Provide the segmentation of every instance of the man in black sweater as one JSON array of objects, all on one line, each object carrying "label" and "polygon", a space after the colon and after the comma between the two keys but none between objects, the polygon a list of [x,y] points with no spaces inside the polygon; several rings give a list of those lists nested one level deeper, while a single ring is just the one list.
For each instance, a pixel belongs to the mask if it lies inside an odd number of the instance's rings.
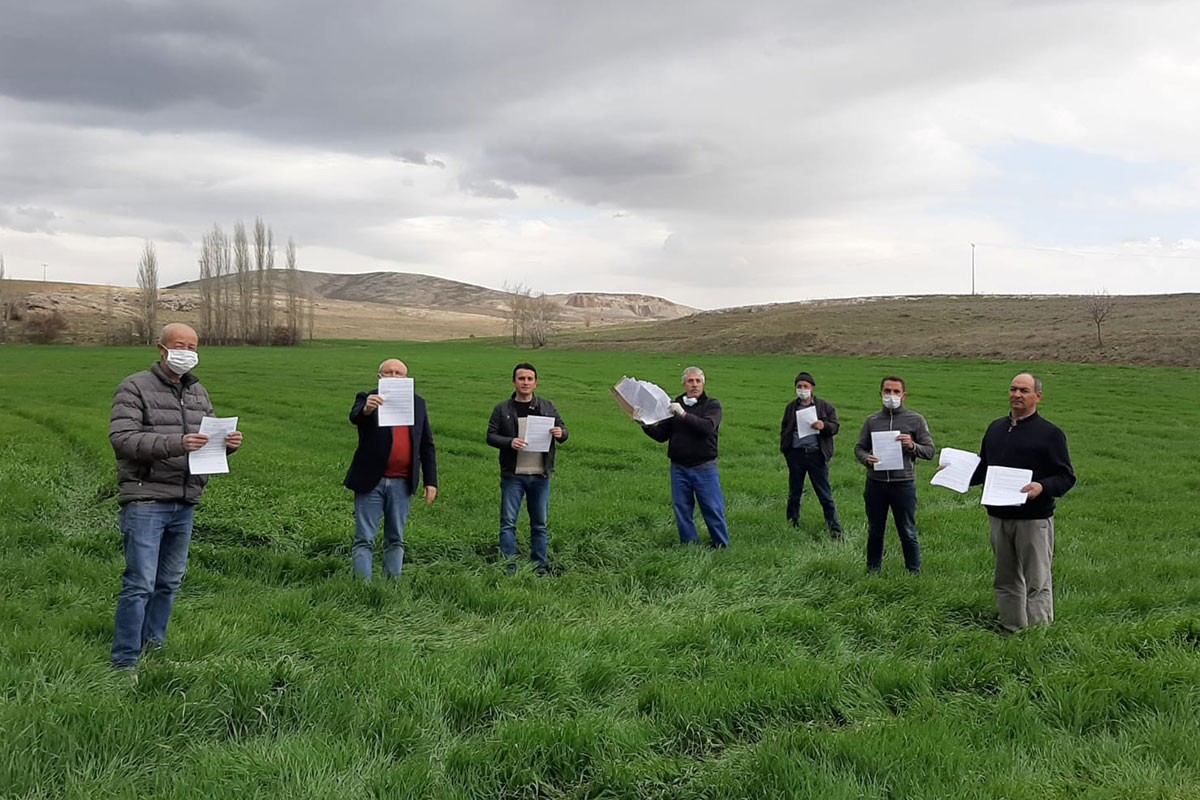
[{"label": "man in black sweater", "polygon": [[673,509],[681,544],[694,544],[699,541],[694,519],[694,511],[697,501],[708,530],[710,547],[716,549],[729,547],[729,537],[725,514],[725,505],[717,467],[719,430],[722,420],[722,408],[719,401],[705,394],[705,376],[702,370],[695,366],[684,369],[682,380],[685,390],[669,405],[672,417],[652,425],[643,425],[643,431],[655,441],[668,443]]},{"label": "man in black sweater", "polygon": [[1043,397],[1041,380],[1032,374],[1022,373],[1013,378],[1009,390],[1010,414],[993,422],[984,435],[980,451],[981,461],[971,481],[973,485],[984,483],[989,466],[999,466],[1032,470],[1032,481],[1019,490],[1028,497],[1023,504],[1012,506],[988,506],[991,543],[995,557],[994,589],[1002,626],[1011,633],[1037,623],[1049,624],[1053,619],[1052,565],[1054,545],[1054,525],[1055,499],[1066,494],[1076,482],[1065,435],[1059,428],[1037,414],[1037,408]]}]

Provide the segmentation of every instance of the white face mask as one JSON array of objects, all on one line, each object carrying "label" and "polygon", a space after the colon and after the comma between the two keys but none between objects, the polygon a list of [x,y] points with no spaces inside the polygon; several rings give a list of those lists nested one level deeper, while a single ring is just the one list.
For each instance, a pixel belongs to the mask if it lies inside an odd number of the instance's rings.
[{"label": "white face mask", "polygon": [[902,404],[903,397],[899,395],[882,395],[882,401],[884,408],[891,410],[899,409]]},{"label": "white face mask", "polygon": [[799,400],[806,401],[812,398],[812,391],[808,389],[796,389],[796,395]]},{"label": "white face mask", "polygon": [[198,354],[194,351],[169,349],[167,352],[166,362],[171,371],[180,376],[185,374],[195,368],[199,359]]},{"label": "white face mask", "polygon": [[697,402],[697,398],[685,396],[681,399],[683,404],[690,407],[695,405]]}]

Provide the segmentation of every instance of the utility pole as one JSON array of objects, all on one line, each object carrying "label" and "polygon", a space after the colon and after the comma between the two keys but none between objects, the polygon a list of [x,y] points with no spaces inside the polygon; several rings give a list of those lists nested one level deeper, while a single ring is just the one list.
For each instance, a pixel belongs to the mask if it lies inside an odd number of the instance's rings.
[{"label": "utility pole", "polygon": [[46,263],[42,263],[43,269],[43,283],[47,282],[47,265]]},{"label": "utility pole", "polygon": [[975,243],[971,243],[971,295],[974,296],[976,292],[975,273]]}]

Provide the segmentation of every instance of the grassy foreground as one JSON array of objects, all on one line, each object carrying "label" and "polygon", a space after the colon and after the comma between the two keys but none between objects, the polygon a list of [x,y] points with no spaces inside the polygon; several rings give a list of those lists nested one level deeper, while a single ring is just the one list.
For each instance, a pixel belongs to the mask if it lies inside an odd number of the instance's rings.
[{"label": "grassy foreground", "polygon": [[[685,357],[559,352],[531,355],[573,435],[560,455],[551,501],[552,578],[506,577],[495,561],[499,471],[483,437],[490,408],[508,393],[511,366],[531,354],[479,344],[387,345],[356,343],[278,351],[202,348],[199,373],[221,415],[240,415],[247,442],[228,475],[213,479],[197,517],[190,569],[177,603],[166,651],[145,658],[137,686],[107,668],[113,612],[122,567],[107,416],[116,383],[155,358],[151,349],[1,348],[0,353],[0,797],[448,797],[861,798],[1028,797],[1186,798],[1200,795],[1200,526],[1196,518],[1200,380],[1192,370],[1044,366],[1044,415],[1066,430],[1080,481],[1058,511],[1055,625],[1008,638],[996,634],[985,517],[977,498],[930,487],[931,465],[921,467],[919,520],[925,576],[905,576],[892,530],[882,576],[865,575],[861,469],[850,452],[863,418],[876,409],[879,377],[897,371],[910,382],[910,406],[928,417],[937,445],[975,449],[988,421],[1002,414],[1014,364],[777,357]],[[339,486],[355,442],[346,414],[356,391],[371,386],[379,360],[403,356],[430,408],[442,476],[438,503],[413,510],[403,580],[362,586],[350,578],[351,495]],[[725,552],[679,548],[671,519],[665,453],[619,413],[606,388],[626,372],[675,390],[681,368],[694,360],[708,371],[710,392],[726,405],[721,462],[733,547]],[[844,421],[831,476],[847,536],[841,546],[826,541],[816,499],[806,498],[802,531],[785,528],[786,469],[776,447],[779,421],[798,368],[810,369]]]}]

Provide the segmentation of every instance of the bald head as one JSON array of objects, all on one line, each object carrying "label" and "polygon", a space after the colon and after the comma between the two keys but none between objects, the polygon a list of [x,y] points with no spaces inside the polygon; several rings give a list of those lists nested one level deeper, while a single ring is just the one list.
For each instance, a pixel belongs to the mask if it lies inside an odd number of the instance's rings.
[{"label": "bald head", "polygon": [[1039,378],[1029,373],[1021,373],[1014,377],[1010,383],[1009,396],[1010,408],[1014,419],[1021,419],[1035,412],[1042,399],[1042,383]]},{"label": "bald head", "polygon": [[407,377],[407,367],[405,363],[398,359],[387,359],[380,364],[378,374],[382,378],[402,378]]},{"label": "bald head", "polygon": [[198,335],[192,327],[184,323],[175,322],[165,325],[160,332],[159,343],[167,349],[188,349],[195,350],[198,345]]}]

